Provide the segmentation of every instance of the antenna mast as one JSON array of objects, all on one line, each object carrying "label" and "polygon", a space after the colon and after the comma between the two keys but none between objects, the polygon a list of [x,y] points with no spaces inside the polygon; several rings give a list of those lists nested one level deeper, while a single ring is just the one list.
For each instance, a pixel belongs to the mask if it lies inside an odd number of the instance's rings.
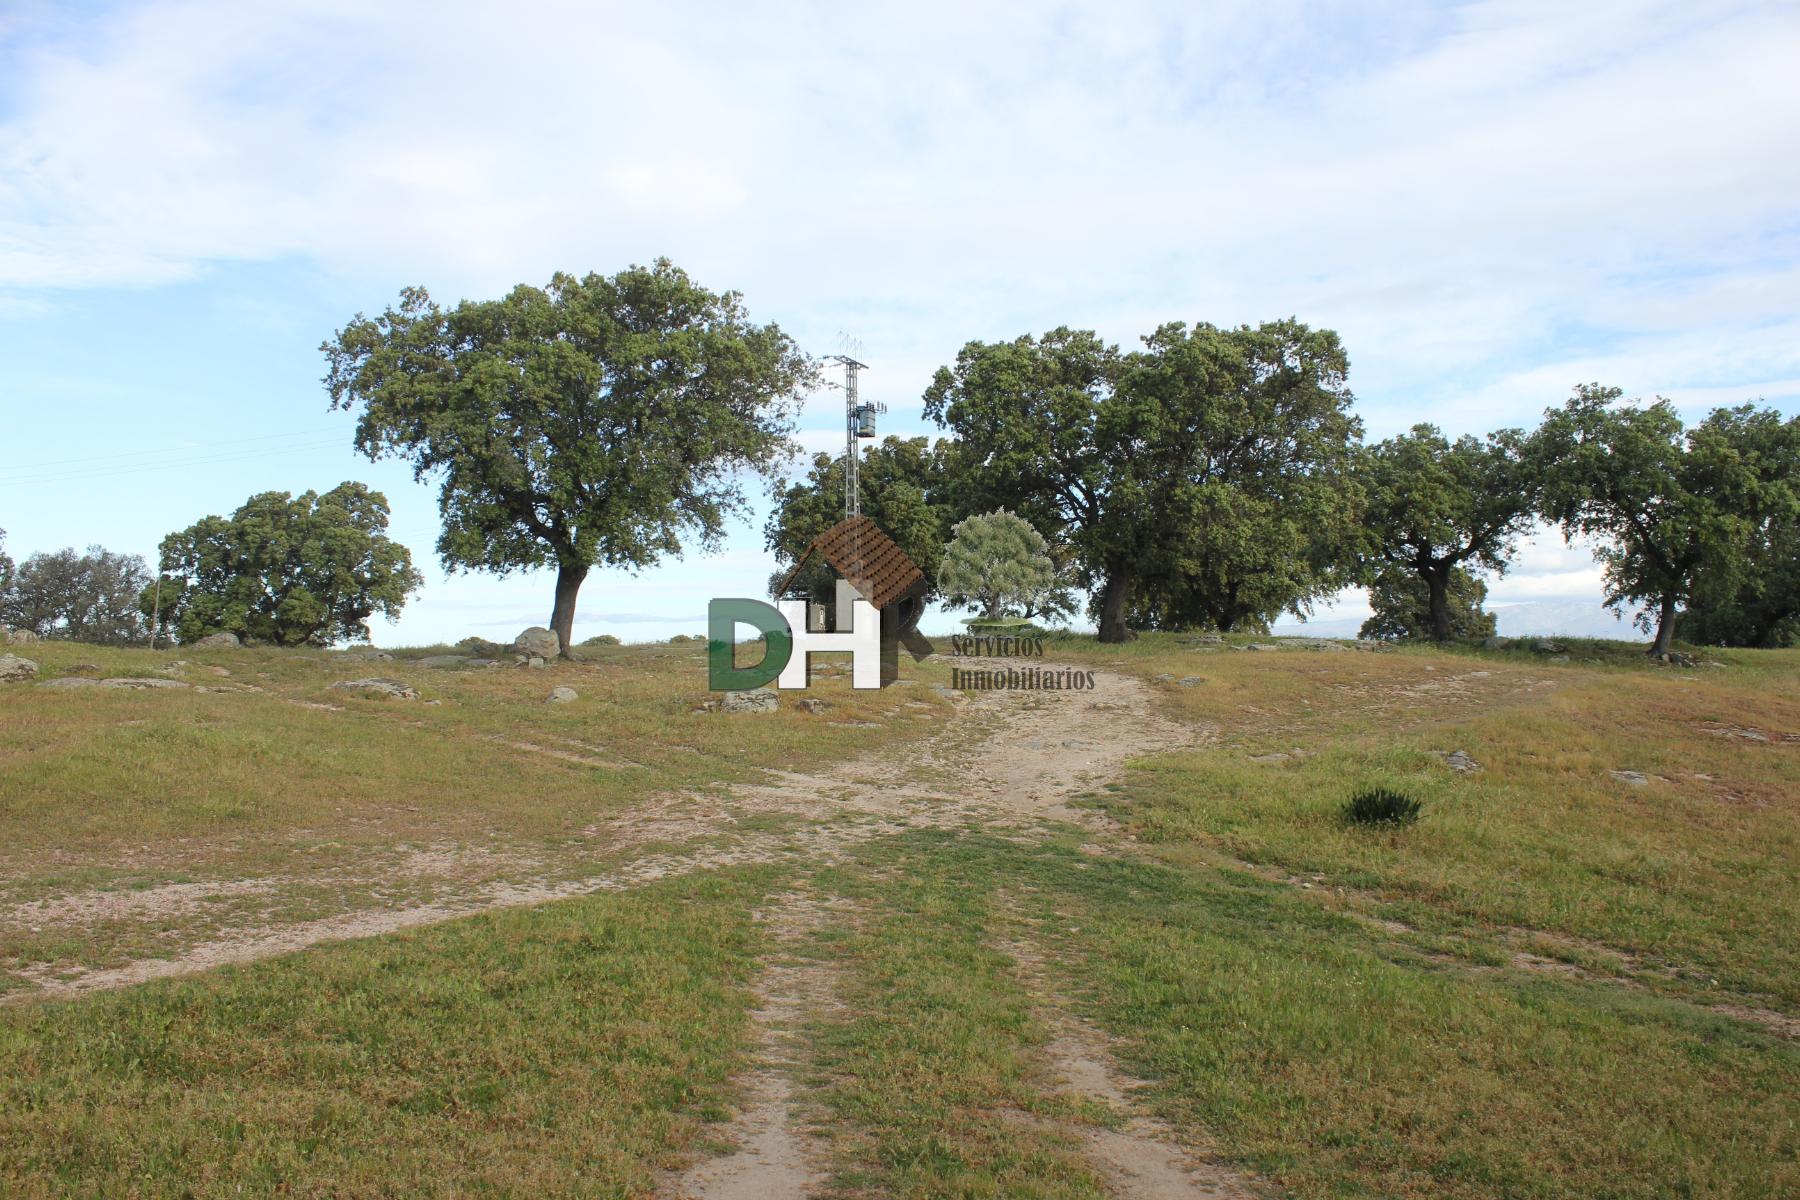
[{"label": "antenna mast", "polygon": [[873,439],[876,435],[875,415],[884,408],[875,404],[863,405],[859,399],[859,371],[868,369],[866,364],[853,357],[851,351],[861,352],[861,344],[841,334],[840,341],[844,352],[829,358],[843,366],[845,374],[844,389],[846,400],[845,511],[846,518],[860,515],[859,463],[857,443],[860,438]]}]

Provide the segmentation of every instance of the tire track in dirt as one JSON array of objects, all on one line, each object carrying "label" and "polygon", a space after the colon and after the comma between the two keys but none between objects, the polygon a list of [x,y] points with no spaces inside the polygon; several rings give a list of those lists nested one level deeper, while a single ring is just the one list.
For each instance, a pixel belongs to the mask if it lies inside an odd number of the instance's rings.
[{"label": "tire track in dirt", "polygon": [[[866,840],[919,828],[1006,827],[1023,832],[1041,828],[1046,818],[1117,830],[1107,817],[1068,805],[1071,798],[1117,774],[1129,758],[1187,743],[1191,732],[1154,712],[1154,692],[1136,678],[1102,671],[1087,692],[990,692],[962,694],[947,728],[919,741],[869,754],[815,774],[768,772],[771,782],[735,785],[714,796],[664,796],[589,832],[607,839],[612,850],[675,843],[677,849],[652,851],[599,874],[577,860],[539,861],[539,878],[523,863],[520,879],[484,882],[446,900],[389,908],[366,908],[328,917],[234,930],[172,954],[72,975],[52,965],[12,969],[35,987],[0,995],[0,1004],[57,999],[248,963],[328,942],[378,936],[487,912],[630,888],[697,871],[781,861],[830,862]],[[731,829],[736,813],[787,816],[800,824],[789,834]],[[185,889],[167,892],[167,910],[145,898],[135,906],[147,919],[177,915],[192,899]],[[58,904],[55,900],[34,902],[35,908],[0,911],[0,924],[26,925]],[[212,893],[251,886],[253,882],[209,884]],[[81,906],[70,902],[63,909],[74,916]]]},{"label": "tire track in dirt", "polygon": [[836,973],[830,964],[813,956],[805,941],[824,924],[831,905],[800,892],[773,897],[760,917],[775,941],[775,950],[756,985],[757,1006],[751,1015],[755,1030],[755,1065],[739,1080],[745,1099],[726,1136],[736,1150],[698,1163],[671,1185],[670,1194],[678,1200],[761,1200],[768,1197],[801,1197],[818,1189],[827,1181],[824,1146],[807,1132],[796,1094],[809,1055],[802,1028],[807,1021],[835,1005]]},{"label": "tire track in dirt", "polygon": [[1073,1012],[1053,980],[1043,950],[1020,932],[994,946],[1012,961],[1016,978],[1032,998],[1034,1016],[1052,1035],[1041,1051],[1051,1093],[1097,1104],[1114,1119],[1111,1125],[1063,1123],[1063,1132],[1075,1140],[1115,1194],[1127,1200],[1252,1200],[1272,1194],[1271,1188],[1217,1162],[1183,1143],[1169,1123],[1145,1112],[1133,1096],[1149,1086],[1122,1069],[1108,1035]]}]

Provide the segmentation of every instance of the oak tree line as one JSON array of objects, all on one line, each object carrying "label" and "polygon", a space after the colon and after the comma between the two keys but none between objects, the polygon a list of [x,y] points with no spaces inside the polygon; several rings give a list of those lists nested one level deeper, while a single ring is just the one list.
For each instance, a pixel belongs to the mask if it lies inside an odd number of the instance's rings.
[{"label": "oak tree line", "polygon": [[[862,507],[923,569],[933,594],[988,616],[1062,617],[1084,592],[1102,641],[1124,641],[1140,629],[1258,629],[1353,584],[1371,588],[1374,636],[1479,637],[1491,631],[1481,575],[1505,572],[1522,535],[1541,519],[1595,545],[1613,607],[1633,610],[1661,653],[1673,639],[1781,646],[1800,634],[1800,420],[1750,405],[1719,409],[1688,428],[1668,401],[1625,402],[1617,389],[1585,384],[1533,428],[1449,439],[1429,423],[1372,444],[1364,440],[1338,335],[1291,319],[1236,327],[1168,322],[1126,349],[1067,326],[1005,342],[967,342],[924,391],[924,412],[947,437],[890,438],[866,451],[859,473]],[[355,415],[354,446],[371,459],[398,458],[439,491],[438,559],[450,571],[556,570],[550,623],[568,653],[581,585],[594,566],[643,569],[693,546],[716,547],[755,474],[773,480],[765,543],[785,567],[842,514],[843,457],[817,454],[801,479],[782,479],[800,401],[818,382],[817,366],[777,325],[752,320],[739,293],[709,291],[666,259],[608,276],[563,274],[492,300],[440,305],[416,287],[375,318],[357,315],[322,345],[331,407]],[[387,538],[387,499],[357,482],[321,493],[265,493],[165,538],[156,577],[137,559],[95,549],[0,562],[0,622],[49,635],[132,642],[151,632],[189,642],[217,630],[284,645],[365,638],[370,615],[395,615],[421,581],[405,548]],[[798,580],[799,591],[829,593],[822,567]]]}]

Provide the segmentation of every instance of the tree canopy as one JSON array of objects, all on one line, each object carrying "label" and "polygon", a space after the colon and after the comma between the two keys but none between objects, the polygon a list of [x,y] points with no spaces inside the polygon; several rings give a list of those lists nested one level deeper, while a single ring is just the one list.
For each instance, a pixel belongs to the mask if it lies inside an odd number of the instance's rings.
[{"label": "tree canopy", "polygon": [[1406,434],[1385,440],[1360,452],[1356,474],[1360,489],[1360,530],[1364,580],[1374,585],[1395,568],[1416,574],[1426,594],[1429,637],[1441,643],[1459,635],[1450,595],[1454,572],[1472,567],[1504,574],[1519,537],[1535,520],[1540,490],[1539,465],[1522,430],[1507,429],[1479,438],[1467,434],[1451,442],[1432,424],[1417,424]]},{"label": "tree canopy", "polygon": [[0,625],[30,630],[39,636],[98,644],[125,645],[142,640],[148,631],[138,609],[138,595],[151,576],[141,556],[115,553],[95,544],[82,553],[72,549],[32,555],[14,569],[9,561],[0,561]]},{"label": "tree canopy", "polygon": [[[1343,508],[1338,468],[1359,428],[1349,411],[1345,356],[1335,334],[1289,320],[1233,329],[1170,322],[1144,339],[1144,349],[1126,356],[1090,331],[1057,330],[1007,343],[968,343],[952,367],[940,368],[925,396],[926,414],[955,431],[965,447],[980,500],[1014,510],[1069,546],[1082,585],[1093,591],[1101,641],[1125,641],[1135,592],[1143,587],[1234,610],[1286,607],[1327,588],[1316,569],[1327,548],[1317,536]],[[1272,563],[1280,566],[1273,581],[1260,572]],[[1267,589],[1246,602],[1244,592]]]},{"label": "tree canopy", "polygon": [[1637,606],[1639,628],[1656,630],[1651,655],[1669,651],[1679,608],[1695,600],[1708,601],[1737,594],[1749,572],[1760,533],[1796,506],[1796,444],[1800,442],[1800,417],[1784,422],[1777,413],[1748,405],[1714,410],[1702,424],[1687,430],[1671,403],[1661,398],[1648,405],[1619,405],[1620,389],[1586,384],[1560,409],[1551,410],[1540,433],[1546,470],[1546,515],[1562,525],[1566,535],[1592,537],[1605,571],[1609,607]]},{"label": "tree canopy", "polygon": [[1015,614],[1008,610],[1039,610],[1058,588],[1057,572],[1045,538],[1025,520],[1003,509],[970,517],[956,524],[939,572],[939,582],[951,607],[979,609],[982,617],[992,619]]},{"label": "tree canopy", "polygon": [[548,566],[558,569],[551,623],[567,655],[578,590],[593,565],[641,569],[682,550],[686,536],[715,547],[729,515],[742,510],[741,471],[768,469],[785,455],[798,398],[815,379],[812,364],[776,325],[751,323],[737,292],[709,292],[665,259],[607,276],[557,274],[544,289],[521,285],[501,299],[440,308],[420,287],[405,290],[399,305],[370,320],[359,315],[324,346],[333,408],[360,409],[355,445],[372,458],[392,456],[408,460],[417,478],[438,477],[443,529],[436,548],[446,568],[506,572]]},{"label": "tree canopy", "polygon": [[[165,573],[160,594],[161,623],[185,644],[215,632],[232,632],[249,639],[285,646],[368,639],[367,619],[378,612],[394,618],[422,581],[405,547],[385,536],[389,514],[386,497],[357,482],[346,482],[323,494],[268,492],[253,496],[229,518],[210,516],[164,539],[160,547]],[[140,609],[148,615],[154,602],[151,587],[140,592]]]},{"label": "tree canopy", "polygon": [[1770,516],[1753,535],[1736,588],[1701,589],[1677,617],[1677,634],[1689,643],[1768,648],[1786,647],[1800,640],[1800,514]]}]

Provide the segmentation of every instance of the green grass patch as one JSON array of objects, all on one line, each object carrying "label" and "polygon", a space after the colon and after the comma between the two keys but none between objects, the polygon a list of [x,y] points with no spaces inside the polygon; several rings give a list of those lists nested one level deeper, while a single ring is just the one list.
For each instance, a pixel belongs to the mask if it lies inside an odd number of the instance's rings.
[{"label": "green grass patch", "polygon": [[186,982],[147,985],[67,1003],[34,1003],[0,1012],[0,1193],[10,1196],[468,1195],[645,1195],[703,1120],[722,1117],[731,1073],[742,1061],[748,982],[761,943],[747,915],[765,893],[767,871],[735,871],[664,883],[622,896],[600,896],[463,920],[412,933],[327,947]]}]

